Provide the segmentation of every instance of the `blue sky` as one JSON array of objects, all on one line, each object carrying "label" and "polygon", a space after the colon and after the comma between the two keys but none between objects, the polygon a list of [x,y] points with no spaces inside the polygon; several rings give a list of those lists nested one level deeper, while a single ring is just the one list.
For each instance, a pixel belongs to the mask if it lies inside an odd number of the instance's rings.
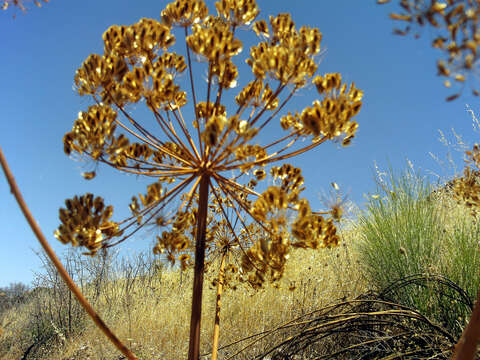
[{"label": "blue sky", "polygon": [[[319,67],[319,73],[340,72],[347,83],[353,81],[365,93],[363,107],[356,119],[359,124],[357,135],[350,147],[342,148],[335,144],[324,144],[313,151],[296,158],[292,164],[302,167],[306,181],[307,195],[315,208],[322,208],[319,193],[328,190],[332,180],[349,194],[349,198],[361,207],[364,202],[364,194],[374,191],[373,170],[375,161],[382,168],[404,169],[408,158],[421,171],[433,171],[445,176],[451,176],[451,170],[441,168],[430,156],[429,151],[446,160],[447,148],[438,141],[438,130],[443,130],[452,140],[451,131],[452,126],[470,144],[476,139],[466,104],[477,112],[477,100],[470,96],[468,88],[459,100],[447,103],[444,99],[453,92],[444,88],[436,72],[435,62],[440,54],[429,46],[434,34],[430,28],[422,29],[420,40],[392,35],[393,22],[387,16],[394,6],[377,6],[374,0],[366,1],[341,0],[333,1],[313,1],[260,0],[261,18],[289,11],[297,25],[317,26],[323,34],[322,47],[326,50]],[[90,167],[67,157],[63,152],[62,136],[70,130],[79,111],[86,110],[91,101],[77,95],[73,88],[73,74],[90,53],[102,53],[103,44],[101,35],[111,24],[135,24],[142,16],[157,19],[167,2],[146,0],[138,1],[115,0],[57,1],[53,0],[39,9],[31,5],[26,15],[13,9],[0,13],[0,32],[3,36],[0,92],[0,144],[30,208],[53,247],[60,252],[65,249],[52,235],[58,224],[58,209],[68,197],[89,192],[102,196],[125,214],[131,196],[143,190],[144,186],[133,177],[124,176],[102,167],[93,181],[85,181],[80,174]],[[0,287],[19,281],[29,284],[33,277],[33,271],[39,271],[40,262],[32,250],[39,250],[39,245],[23,217],[2,174],[0,178]],[[125,243],[122,248],[125,252],[146,249],[152,243],[148,236],[141,236]],[[288,109],[298,111],[315,99],[313,90],[294,98]],[[456,153],[457,166],[462,167],[462,153]],[[176,41],[183,45],[181,36]]]}]

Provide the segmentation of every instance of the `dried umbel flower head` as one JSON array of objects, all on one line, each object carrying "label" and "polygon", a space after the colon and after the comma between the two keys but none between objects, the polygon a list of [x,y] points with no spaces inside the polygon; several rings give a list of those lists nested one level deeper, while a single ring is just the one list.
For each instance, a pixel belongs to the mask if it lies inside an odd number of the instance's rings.
[{"label": "dried umbel flower head", "polygon": [[[269,21],[257,20],[259,9],[254,0],[224,0],[216,2],[217,15],[211,15],[203,1],[175,0],[161,12],[161,21],[143,19],[131,26],[112,26],[104,34],[104,53],[90,55],[76,72],[74,80],[79,94],[91,97],[95,104],[79,114],[71,131],[64,136],[65,154],[78,153],[123,172],[153,178],[145,194],[134,195],[130,204],[131,215],[106,232],[109,216],[99,219],[96,212],[83,211],[86,226],[82,227],[69,218],[76,214],[63,211],[57,235],[62,241],[87,246],[92,251],[121,242],[145,226],[159,228],[154,251],[186,266],[195,259],[194,296],[192,323],[196,321],[205,259],[219,243],[214,240],[219,226],[227,229],[242,253],[241,270],[252,285],[259,286],[268,278],[274,280],[281,277],[291,247],[314,248],[335,245],[338,241],[333,221],[311,211],[308,201],[302,195],[304,181],[300,169],[282,162],[314,149],[325,141],[342,138],[344,146],[349,144],[358,126],[354,119],[361,107],[363,92],[353,84],[344,84],[339,73],[317,75],[316,57],[320,51],[321,34],[318,29],[304,26],[297,30],[289,14],[270,16]],[[233,90],[240,82],[236,59],[242,52],[244,43],[238,38],[239,30],[254,31],[260,38],[259,43],[251,47],[246,62],[251,68],[250,80],[243,80],[240,90]],[[312,106],[293,112],[285,112],[286,105],[294,95],[307,86],[317,90]],[[205,94],[198,94],[192,68],[192,53],[205,65],[207,82]],[[177,27],[186,45],[186,57],[172,51]],[[151,113],[151,119],[137,119],[130,104],[146,107]],[[228,102],[225,93],[236,91],[235,103]],[[278,136],[272,137],[276,120],[280,122]],[[90,235],[89,229],[100,231],[102,236]],[[188,83],[182,80],[185,71],[188,75]],[[273,185],[267,183],[272,176],[276,180]]]},{"label": "dried umbel flower head", "polygon": [[[80,113],[72,129],[64,138],[65,153],[74,151],[126,172],[154,177],[158,180],[149,186],[145,195],[134,196],[131,203],[132,221],[140,225],[157,221],[158,210],[184,191],[185,198],[176,215],[166,222],[177,235],[196,222],[195,218],[185,219],[203,176],[217,187],[210,187],[213,194],[226,200],[226,206],[244,210],[274,238],[281,239],[287,225],[270,224],[279,212],[295,212],[305,200],[299,197],[303,180],[300,169],[287,164],[270,169],[271,176],[282,179],[282,187],[271,186],[263,193],[254,192],[249,176],[254,175],[255,185],[266,178],[265,165],[295,156],[313,148],[326,140],[344,135],[347,143],[354,135],[358,124],[352,120],[361,107],[362,92],[353,85],[342,84],[339,73],[313,76],[317,68],[314,55],[319,53],[321,36],[319,30],[303,27],[298,32],[288,14],[270,17],[271,31],[263,20],[255,22],[254,30],[271,33],[271,40],[262,42],[252,48],[247,62],[252,68],[254,79],[241,89],[236,98],[238,107],[234,115],[228,116],[225,104],[220,103],[222,92],[230,88],[224,79],[241,47],[241,41],[234,37],[234,28],[251,22],[258,12],[251,1],[236,12],[233,2],[218,2],[219,18],[207,17],[205,5],[201,2],[185,3],[178,1],[169,5],[162,13],[164,23],[145,18],[131,26],[113,26],[104,33],[105,55],[89,55],[74,77],[80,95],[91,95],[97,104]],[[216,100],[195,102],[195,116],[190,127],[180,111],[186,103],[186,94],[174,80],[177,74],[184,72],[187,67],[184,57],[167,51],[175,41],[170,24],[181,26],[192,25],[193,33],[185,38],[189,49],[208,60],[211,80],[215,77],[222,81],[209,82],[210,89],[216,86]],[[292,95],[304,86],[309,77],[323,98],[295,115],[289,113],[280,118],[281,127],[288,133],[274,142],[262,145],[249,143],[280,111]],[[159,128],[165,133],[166,141],[144,129],[141,122],[133,119],[127,110],[127,104],[141,101],[151,110]],[[164,236],[175,240],[168,241],[160,236],[159,243],[181,252],[193,246],[168,232]],[[280,105],[281,93],[287,90],[286,84],[294,84]],[[312,136],[312,144],[305,146],[300,140]],[[239,170],[232,180],[222,174]],[[126,119],[126,123],[118,119],[119,112]],[[176,181],[180,183],[170,188],[166,186]],[[257,127],[263,115],[266,119]],[[321,236],[314,239],[316,245]]]},{"label": "dried umbel flower head", "polygon": [[66,208],[61,208],[59,217],[62,223],[55,232],[55,236],[63,243],[72,243],[73,246],[82,246],[86,248],[90,251],[89,255],[93,255],[102,245],[102,241],[104,237],[108,238],[114,235],[119,235],[120,232],[118,223],[110,221],[113,211],[113,207],[109,206],[105,207],[103,200],[99,197],[94,198],[93,194],[86,194],[86,195],[65,200]]},{"label": "dried umbel flower head", "polygon": [[[440,49],[446,54],[446,58],[437,62],[438,75],[446,78],[444,83],[446,87],[451,87],[453,81],[459,84],[463,85],[467,77],[466,75],[477,67],[479,55],[477,49],[480,44],[480,9],[479,2],[475,0],[434,0],[430,1],[416,0],[400,0],[401,13],[391,13],[390,17],[394,20],[402,21],[408,23],[404,29],[395,29],[394,33],[401,35],[406,35],[416,26],[429,25],[440,31],[432,43],[432,47]],[[447,97],[448,101],[458,98],[460,93]],[[376,0],[380,4],[385,4],[391,0]],[[480,92],[474,88],[472,91],[474,95],[479,96]],[[419,37],[419,32],[414,36]]]}]

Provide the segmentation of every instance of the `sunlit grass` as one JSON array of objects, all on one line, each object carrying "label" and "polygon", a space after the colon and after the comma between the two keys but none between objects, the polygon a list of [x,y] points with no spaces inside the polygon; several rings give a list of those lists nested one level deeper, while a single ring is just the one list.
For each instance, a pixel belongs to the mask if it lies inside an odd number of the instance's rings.
[{"label": "sunlit grass", "polygon": [[[467,209],[457,204],[445,190],[435,192],[422,176],[409,171],[397,175],[391,174],[370,196],[366,209],[347,225],[341,227],[341,246],[327,251],[308,251],[297,249],[292,251],[282,279],[276,284],[266,283],[262,289],[253,290],[245,284],[237,286],[236,290],[227,287],[222,298],[222,330],[220,334],[220,359],[248,359],[260,354],[270,345],[267,338],[247,348],[248,340],[222,348],[246,337],[267,331],[300,316],[345,299],[352,299],[371,290],[381,290],[397,279],[417,273],[427,273],[443,275],[464,290],[470,299],[474,300],[479,284],[480,255],[478,251],[480,227]],[[123,267],[130,270],[130,275],[121,271],[102,287],[101,293],[94,303],[99,312],[109,325],[119,330],[118,336],[142,359],[186,359],[188,350],[190,298],[193,276],[193,271],[164,267],[155,272],[138,271],[149,276],[134,276],[137,267],[145,267],[148,262],[136,261]],[[417,283],[392,294],[393,300],[414,308],[458,337],[470,314],[463,304],[437,297],[438,287],[420,287]],[[86,321],[85,326],[62,340],[62,331],[57,324],[58,334],[48,344],[49,352],[37,348],[35,357],[45,359],[116,359],[118,354],[115,348],[103,339],[100,332],[90,321]],[[26,303],[3,314],[1,326],[5,329],[0,339],[0,359],[20,358],[30,344],[32,327],[38,320],[33,315],[39,300]],[[204,288],[206,302],[202,318],[202,329],[209,335],[213,326],[215,309],[215,286],[211,283],[217,275],[218,263],[209,265]],[[205,336],[201,343],[201,353],[207,355],[212,349],[211,337]],[[88,286],[83,290],[91,300],[94,296],[93,287]],[[47,331],[54,331],[52,324],[45,323]],[[47,305],[52,301],[43,297],[40,301]],[[41,296],[49,297],[45,291]]]},{"label": "sunlit grass", "polygon": [[[299,249],[293,251],[284,277],[277,288],[270,284],[256,291],[247,286],[240,286],[235,290],[227,289],[222,299],[222,331],[220,335],[220,347],[254,334],[267,330],[312,310],[332,303],[344,297],[352,297],[366,290],[366,284],[362,276],[356,269],[357,261],[352,249],[353,232],[342,231],[343,245],[329,251],[312,252]],[[181,359],[186,357],[188,349],[190,299],[189,290],[192,286],[193,271],[167,270],[158,273],[147,287],[140,279],[136,279],[126,295],[125,280],[120,279],[116,283],[106,286],[96,304],[100,314],[113,327],[119,329],[118,335],[141,359]],[[45,358],[66,359],[115,359],[118,351],[103,338],[99,330],[88,320],[85,330],[64,342],[56,341],[57,353],[52,352]],[[11,340],[25,337],[26,326],[31,304],[27,304],[6,314],[5,321],[12,318],[15,322],[7,327],[0,341],[2,345]],[[204,288],[206,301],[202,319],[202,327],[208,335],[213,327],[215,305],[215,288],[211,284],[211,279],[207,276]],[[22,346],[12,347],[9,352],[4,346],[0,359],[20,358],[29,341],[18,342]],[[267,344],[260,342],[237,359],[261,352]],[[211,339],[206,336],[201,343],[202,354],[211,351]],[[224,351],[220,350],[219,355],[223,357],[247,344],[243,343]]]},{"label": "sunlit grass", "polygon": [[[358,244],[360,262],[372,287],[380,291],[395,281],[414,274],[436,274],[443,275],[464,290],[473,302],[478,292],[480,263],[479,244],[480,226],[465,207],[456,203],[448,189],[433,192],[434,188],[419,174],[409,170],[401,174],[395,174],[391,171],[384,177],[379,178],[376,193],[370,195],[367,206],[367,211],[360,216],[358,226],[360,237]],[[419,310],[423,314],[447,328],[452,334],[459,336],[471,311],[444,296],[434,284],[424,287],[413,283],[408,289],[395,293],[393,300]]]}]

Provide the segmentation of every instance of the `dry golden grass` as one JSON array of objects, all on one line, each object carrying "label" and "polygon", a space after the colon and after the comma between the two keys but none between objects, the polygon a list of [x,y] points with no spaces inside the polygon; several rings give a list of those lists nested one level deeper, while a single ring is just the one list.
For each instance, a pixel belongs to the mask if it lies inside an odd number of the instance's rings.
[{"label": "dry golden grass", "polygon": [[[457,202],[453,197],[452,191],[442,191],[435,194],[434,199],[435,203],[437,206],[440,219],[439,224],[444,234],[441,241],[438,242],[438,257],[442,259],[442,272],[452,273],[456,272],[454,268],[457,264],[453,263],[454,257],[452,255],[452,251],[458,250],[458,235],[455,233],[462,229],[474,228],[476,223],[478,222],[478,216],[472,216],[471,209]],[[469,233],[465,236],[475,236],[475,232]],[[440,270],[433,268],[431,272],[441,272]]]},{"label": "dry golden grass", "polygon": [[[316,251],[297,249],[291,253],[284,276],[275,288],[271,283],[257,291],[243,285],[234,290],[227,288],[222,297],[220,344],[220,359],[246,359],[261,353],[269,344],[259,341],[238,355],[234,355],[252,341],[247,340],[225,349],[221,347],[249,336],[267,331],[313,310],[321,308],[345,298],[351,299],[369,290],[368,282],[360,266],[356,246],[360,240],[361,229],[353,222],[344,227],[355,230],[341,230],[342,241],[339,247],[331,249],[320,249]],[[192,271],[181,272],[176,269],[164,269],[148,281],[141,278],[121,279],[107,284],[102,288],[101,295],[94,303],[102,317],[128,346],[142,359],[186,359],[188,347],[192,278]],[[62,334],[57,334],[56,348],[40,358],[44,359],[80,360],[87,359],[119,359],[120,355],[88,318],[85,331],[62,341]],[[32,301],[5,313],[0,324],[4,332],[0,335],[1,359],[20,358],[30,343],[20,341],[32,323],[31,315],[40,303],[49,303],[41,297],[49,296],[47,292],[42,292]],[[456,203],[447,193],[439,192],[431,196],[440,211],[441,219],[439,224],[447,235],[437,245],[438,254],[448,253],[452,248],[449,235],[461,218],[471,222],[468,210]],[[204,308],[202,322],[202,355],[210,351],[215,309],[215,287],[211,285],[212,278],[207,275],[204,288]],[[91,299],[94,295],[88,287],[85,294]],[[217,273],[213,264],[212,274]],[[6,352],[6,343],[11,347]],[[445,262],[450,256],[443,256]],[[444,262],[444,269],[449,266]]]},{"label": "dry golden grass", "polygon": [[[279,283],[279,289],[268,283],[263,290],[256,291],[246,286],[240,286],[235,290],[227,289],[222,298],[220,347],[254,334],[268,330],[303,314],[346,297],[351,298],[366,290],[366,283],[358,269],[352,244],[355,240],[353,231],[345,231],[341,234],[344,240],[338,248],[313,251],[295,250],[288,261],[285,276]],[[95,304],[103,318],[141,359],[185,359],[188,351],[189,323],[191,298],[192,272],[181,273],[176,270],[166,270],[147,285],[139,279],[135,280],[132,287],[126,293],[124,280],[120,280],[104,288],[102,295]],[[57,351],[48,355],[52,359],[119,359],[119,354],[89,320],[83,333],[65,341],[59,341]],[[211,279],[207,278],[204,289],[204,308],[202,322],[202,354],[211,351],[211,339],[215,309],[215,287],[210,287]],[[23,314],[29,314],[27,307],[33,305],[28,304],[6,315],[4,322],[14,321],[4,330],[3,339],[19,337],[29,320]],[[13,347],[1,359],[20,358],[26,344],[20,344],[17,348]],[[261,352],[265,343],[260,342],[235,358],[241,359]],[[247,341],[220,352],[221,359],[228,356],[248,343]]]},{"label": "dry golden grass", "polygon": [[[268,283],[263,289],[256,291],[243,284],[235,290],[227,289],[222,297],[220,344],[220,359],[247,359],[261,353],[269,344],[259,341],[237,356],[236,353],[250,343],[251,339],[225,349],[221,347],[252,335],[267,331],[313,310],[321,308],[345,298],[351,299],[367,291],[370,287],[360,264],[356,245],[361,241],[361,230],[355,222],[344,226],[355,230],[344,230],[340,233],[342,241],[339,247],[331,249],[320,249],[316,251],[298,249],[291,253],[284,276],[278,284],[278,288]],[[110,282],[103,287],[100,296],[94,303],[102,317],[128,346],[142,359],[185,359],[188,351],[190,303],[193,272],[187,271],[182,273],[176,269],[164,269],[148,280],[138,277]],[[79,360],[88,359],[120,359],[120,355],[88,318],[85,330],[63,341],[61,334],[57,334],[56,348],[40,358],[45,359]],[[42,292],[36,299],[5,313],[0,326],[3,330],[0,340],[0,359],[20,358],[30,343],[20,341],[32,323],[31,315],[40,302],[47,303],[48,292]],[[441,267],[446,271],[449,267],[448,260],[451,256],[453,233],[460,220],[471,221],[468,210],[456,203],[447,193],[439,192],[431,197],[440,210],[441,220],[439,224],[444,231],[436,251],[443,260]],[[215,308],[215,287],[211,285],[212,278],[207,275],[204,288],[204,308],[202,322],[202,355],[210,352]],[[93,299],[92,289],[86,288],[86,296]],[[11,347],[6,351],[7,343]]]}]

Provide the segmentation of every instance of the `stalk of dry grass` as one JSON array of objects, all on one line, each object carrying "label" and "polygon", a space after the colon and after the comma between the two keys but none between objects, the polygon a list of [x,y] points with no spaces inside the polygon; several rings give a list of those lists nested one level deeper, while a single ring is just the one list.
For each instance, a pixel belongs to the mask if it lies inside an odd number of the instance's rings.
[{"label": "stalk of dry grass", "polygon": [[[291,253],[284,278],[276,285],[268,284],[258,292],[244,285],[235,290],[226,288],[222,298],[220,344],[219,359],[229,355],[239,347],[222,350],[223,346],[247,336],[271,329],[282,323],[345,297],[355,297],[366,289],[365,281],[356,269],[356,257],[352,244],[355,240],[355,233],[347,230],[342,233],[343,243],[337,248],[328,250],[306,251],[299,249]],[[192,286],[193,271],[181,271],[175,268],[130,279],[119,274],[117,280],[112,280],[103,287],[96,301],[98,311],[111,327],[117,329],[118,337],[142,359],[185,359],[188,351],[190,299],[189,290]],[[92,360],[97,359],[117,359],[118,352],[110,343],[106,342],[94,325],[88,321],[83,331],[63,341],[56,341],[56,351],[47,355],[52,359]],[[13,321],[12,325],[4,329],[0,344],[23,336],[32,304],[28,303],[22,307],[10,310],[4,317],[3,322]],[[204,287],[205,308],[202,319],[202,331],[209,335],[213,328],[215,308],[216,288],[210,283],[215,279],[207,277]],[[1,354],[0,359],[19,358],[27,345],[19,343],[19,347],[12,347]],[[208,354],[211,350],[211,336],[205,336],[201,344],[201,353]],[[247,351],[248,356],[259,354],[268,344],[260,342]],[[95,287],[87,287],[85,292],[90,300],[95,294]],[[248,357],[244,354],[236,357],[240,359]],[[130,275],[135,274],[139,271],[131,271]]]}]

